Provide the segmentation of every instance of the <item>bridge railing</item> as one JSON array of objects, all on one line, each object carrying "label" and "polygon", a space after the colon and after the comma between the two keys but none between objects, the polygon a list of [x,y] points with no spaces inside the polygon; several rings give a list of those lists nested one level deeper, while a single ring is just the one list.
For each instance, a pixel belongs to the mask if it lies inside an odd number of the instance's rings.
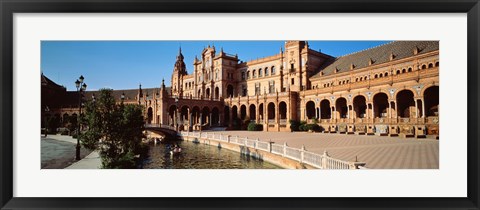
[{"label": "bridge railing", "polygon": [[297,161],[308,164],[317,168],[324,169],[365,169],[365,163],[361,162],[354,162],[341,160],[330,157],[326,151],[322,154],[319,154],[308,151],[302,145],[302,148],[297,148],[289,147],[286,143],[282,144],[277,144],[270,142],[261,141],[258,139],[250,139],[247,137],[232,136],[227,134],[204,132],[191,132],[183,131],[178,134],[183,137],[190,137],[208,140],[213,140],[235,144],[258,150],[264,151]]},{"label": "bridge railing", "polygon": [[145,124],[145,128],[167,128],[165,129],[175,130],[175,127],[173,126],[162,124]]}]

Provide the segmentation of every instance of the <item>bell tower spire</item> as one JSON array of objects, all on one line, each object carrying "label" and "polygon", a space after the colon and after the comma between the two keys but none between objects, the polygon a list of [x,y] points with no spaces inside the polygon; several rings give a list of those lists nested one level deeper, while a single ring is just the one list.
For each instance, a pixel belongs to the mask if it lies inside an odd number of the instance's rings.
[{"label": "bell tower spire", "polygon": [[187,75],[186,66],[184,60],[184,55],[183,57],[181,46],[179,48],[178,54],[176,58],[176,62],[175,62],[171,81],[172,93],[173,95],[182,96],[183,76]]}]

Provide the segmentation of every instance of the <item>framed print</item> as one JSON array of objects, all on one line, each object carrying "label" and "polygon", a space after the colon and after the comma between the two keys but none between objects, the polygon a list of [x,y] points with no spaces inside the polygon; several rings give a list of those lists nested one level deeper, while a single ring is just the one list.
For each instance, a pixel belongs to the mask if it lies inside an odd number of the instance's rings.
[{"label": "framed print", "polygon": [[26,2],[2,1],[1,142],[1,209],[48,209],[57,208],[114,209],[118,208],[137,209],[259,209],[282,208],[295,209],[320,208],[478,209],[478,1],[444,1],[425,2],[315,1],[300,2],[286,1],[233,2],[211,1],[143,1],[94,1],[88,2],[46,1]]}]

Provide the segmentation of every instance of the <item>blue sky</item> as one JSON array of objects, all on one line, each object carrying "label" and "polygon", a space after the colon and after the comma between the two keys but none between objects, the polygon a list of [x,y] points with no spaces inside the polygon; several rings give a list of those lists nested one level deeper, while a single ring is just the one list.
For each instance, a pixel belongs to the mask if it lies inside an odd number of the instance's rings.
[{"label": "blue sky", "polygon": [[[75,90],[75,80],[82,74],[85,78],[88,90],[97,90],[105,87],[115,89],[137,89],[140,82],[144,88],[159,87],[163,77],[166,85],[170,86],[170,79],[178,50],[181,45],[188,73],[192,73],[194,56],[200,57],[203,48],[213,44],[218,52],[223,47],[225,53],[238,54],[240,60],[247,61],[277,54],[284,45],[284,41],[41,41],[41,71],[48,77],[58,84],[65,86],[69,90]],[[341,56],[383,44],[390,41],[309,41],[310,48],[334,56]]]}]

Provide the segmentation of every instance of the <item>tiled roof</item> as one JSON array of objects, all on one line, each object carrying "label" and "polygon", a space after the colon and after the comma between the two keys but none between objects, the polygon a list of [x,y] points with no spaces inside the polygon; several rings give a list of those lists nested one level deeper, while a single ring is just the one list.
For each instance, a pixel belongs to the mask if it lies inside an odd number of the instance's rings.
[{"label": "tiled roof", "polygon": [[320,72],[323,72],[323,75],[328,75],[332,74],[337,70],[338,73],[349,71],[352,64],[354,65],[354,70],[369,66],[369,63],[371,59],[374,65],[389,62],[390,60],[390,56],[393,52],[394,60],[396,60],[412,56],[414,55],[414,48],[416,47],[419,49],[418,54],[421,54],[437,50],[439,49],[439,41],[395,41],[380,46],[368,49],[358,52],[342,56],[331,60],[326,62],[326,64],[319,68],[318,73],[311,78],[316,78],[320,77]]},{"label": "tiled roof", "polygon": [[41,84],[47,86],[57,88],[61,88],[66,89],[62,86],[57,84],[47,77],[42,73],[41,76]]}]

